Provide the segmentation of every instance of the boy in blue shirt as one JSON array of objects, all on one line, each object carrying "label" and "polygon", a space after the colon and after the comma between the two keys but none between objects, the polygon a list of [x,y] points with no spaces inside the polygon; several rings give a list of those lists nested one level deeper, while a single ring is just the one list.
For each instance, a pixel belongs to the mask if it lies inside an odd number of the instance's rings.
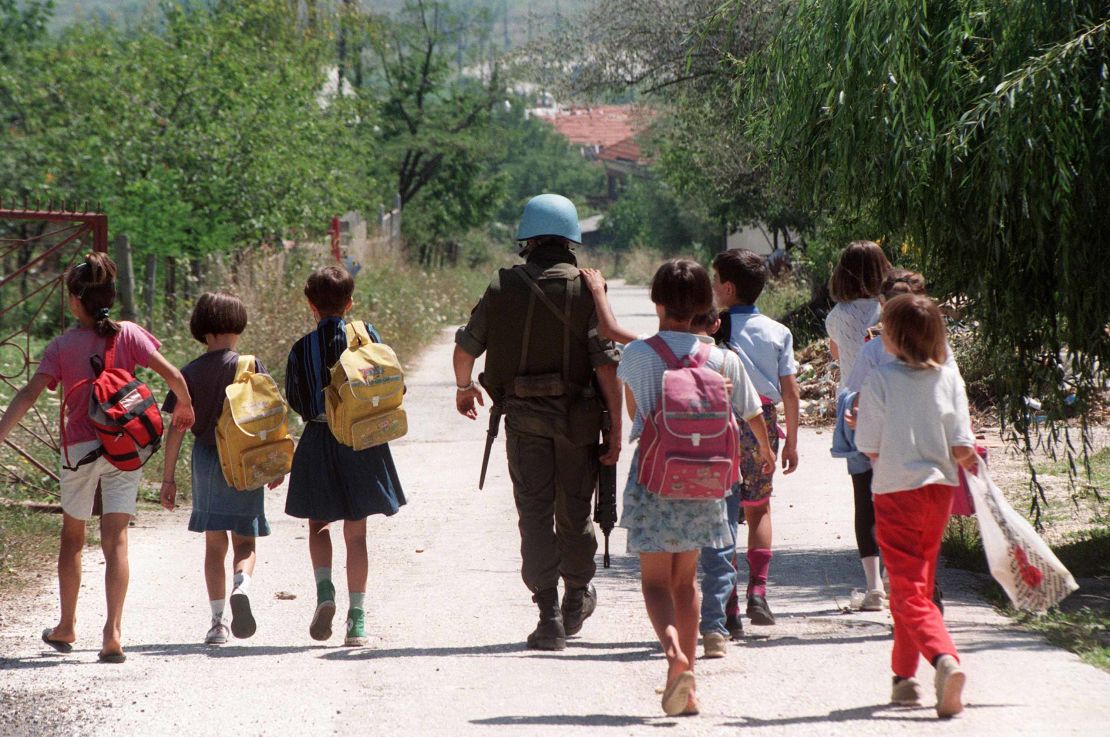
[{"label": "boy in blue shirt", "polygon": [[[762,257],[747,249],[735,249],[719,253],[713,260],[713,284],[717,304],[727,310],[722,316],[722,325],[715,337],[736,352],[761,398],[763,414],[773,446],[777,452],[780,433],[784,439],[781,453],[783,474],[792,473],[798,465],[797,442],[799,399],[792,335],[787,327],[760,313],[755,304],[770,275]],[[755,438],[747,424],[741,422],[741,503],[748,528],[748,548],[749,580],[747,588],[747,614],[754,625],[771,625],[776,622],[766,600],[767,577],[771,558],[772,529],[770,510],[773,470],[768,474],[762,471]],[[714,562],[733,559],[734,550],[702,551],[702,564],[708,572]],[[781,401],[784,408],[785,434],[778,430],[776,405]],[[726,613],[722,611],[718,620],[724,623]],[[702,632],[708,626],[714,623],[703,621]],[[738,621],[732,629],[739,630]]]}]

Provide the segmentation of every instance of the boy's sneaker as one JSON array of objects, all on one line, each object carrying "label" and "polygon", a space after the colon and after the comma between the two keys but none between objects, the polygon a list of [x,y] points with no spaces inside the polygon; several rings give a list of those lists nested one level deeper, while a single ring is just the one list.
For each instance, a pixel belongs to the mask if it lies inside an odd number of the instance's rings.
[{"label": "boy's sneaker", "polygon": [[764,596],[756,595],[748,596],[747,609],[747,614],[752,624],[764,626],[775,625],[775,619]]},{"label": "boy's sneaker", "polygon": [[344,646],[357,647],[366,646],[367,640],[364,629],[364,611],[361,609],[353,608],[348,610],[346,624],[346,635],[344,641]]},{"label": "boy's sneaker", "polygon": [[336,611],[335,598],[335,589],[331,581],[325,580],[317,583],[317,605],[310,626],[310,636],[316,641],[326,641],[332,636],[332,621]]},{"label": "boy's sneaker", "polygon": [[728,631],[730,638],[735,641],[741,640],[744,636],[744,632],[741,618],[736,614],[731,614],[726,617],[725,627]]},{"label": "boy's sneaker", "polygon": [[727,655],[727,635],[717,632],[711,632],[703,634],[703,648],[704,652],[703,657],[707,659],[713,659],[722,658]]},{"label": "boy's sneaker", "polygon": [[883,610],[884,606],[885,596],[884,591],[880,590],[871,590],[866,593],[860,606],[860,611],[869,612],[878,612]]},{"label": "boy's sneaker", "polygon": [[900,678],[896,676],[893,679],[891,703],[903,706],[920,706],[922,697],[922,693],[920,685],[914,678]]},{"label": "boy's sneaker", "polygon": [[231,632],[236,638],[243,639],[251,637],[256,631],[256,623],[251,610],[249,598],[243,591],[236,589],[232,592],[229,600],[232,613]]},{"label": "boy's sneaker", "polygon": [[935,687],[937,703],[936,711],[939,718],[949,718],[957,715],[963,711],[962,691],[966,681],[966,676],[955,657],[948,655],[941,655],[936,662]]},{"label": "boy's sneaker", "polygon": [[223,618],[213,618],[211,621],[211,626],[205,637],[204,643],[207,645],[221,645],[227,643],[229,634],[228,628]]}]

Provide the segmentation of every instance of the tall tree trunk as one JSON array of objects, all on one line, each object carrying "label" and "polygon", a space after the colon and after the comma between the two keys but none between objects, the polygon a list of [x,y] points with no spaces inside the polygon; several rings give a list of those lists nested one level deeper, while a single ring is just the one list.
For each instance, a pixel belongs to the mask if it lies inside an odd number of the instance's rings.
[{"label": "tall tree trunk", "polygon": [[145,326],[147,330],[153,332],[154,320],[154,309],[158,260],[156,255],[151,254],[146,257],[146,267],[144,291],[145,307]]},{"label": "tall tree trunk", "polygon": [[114,246],[117,269],[117,282],[121,306],[121,319],[134,322],[137,318],[137,314],[135,298],[135,284],[131,246],[127,236],[121,234],[116,237]]},{"label": "tall tree trunk", "polygon": [[165,273],[164,280],[165,302],[165,322],[170,326],[176,325],[177,316],[177,279],[176,258],[168,255],[165,260]]}]

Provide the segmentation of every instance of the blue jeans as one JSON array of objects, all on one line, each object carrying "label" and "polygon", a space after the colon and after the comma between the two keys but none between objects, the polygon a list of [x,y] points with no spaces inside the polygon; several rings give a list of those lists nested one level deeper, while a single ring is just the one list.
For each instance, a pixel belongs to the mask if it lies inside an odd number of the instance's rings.
[{"label": "blue jeans", "polygon": [[728,635],[725,625],[726,617],[726,604],[736,584],[737,572],[733,564],[735,553],[740,511],[740,485],[736,484],[725,499],[729,526],[734,544],[719,548],[706,547],[701,549],[700,562],[702,573],[702,593],[700,631],[703,635],[712,632]]}]

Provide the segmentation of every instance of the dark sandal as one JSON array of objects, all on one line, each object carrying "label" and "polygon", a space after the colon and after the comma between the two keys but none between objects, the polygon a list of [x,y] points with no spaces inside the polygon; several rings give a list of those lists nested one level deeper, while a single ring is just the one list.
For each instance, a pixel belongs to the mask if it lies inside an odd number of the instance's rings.
[{"label": "dark sandal", "polygon": [[67,654],[72,652],[73,648],[71,643],[51,639],[50,636],[53,630],[49,628],[43,630],[41,638],[43,642],[59,653]]},{"label": "dark sandal", "polygon": [[101,652],[97,654],[99,663],[114,664],[123,664],[126,660],[126,656],[123,652],[115,653],[107,653]]}]

